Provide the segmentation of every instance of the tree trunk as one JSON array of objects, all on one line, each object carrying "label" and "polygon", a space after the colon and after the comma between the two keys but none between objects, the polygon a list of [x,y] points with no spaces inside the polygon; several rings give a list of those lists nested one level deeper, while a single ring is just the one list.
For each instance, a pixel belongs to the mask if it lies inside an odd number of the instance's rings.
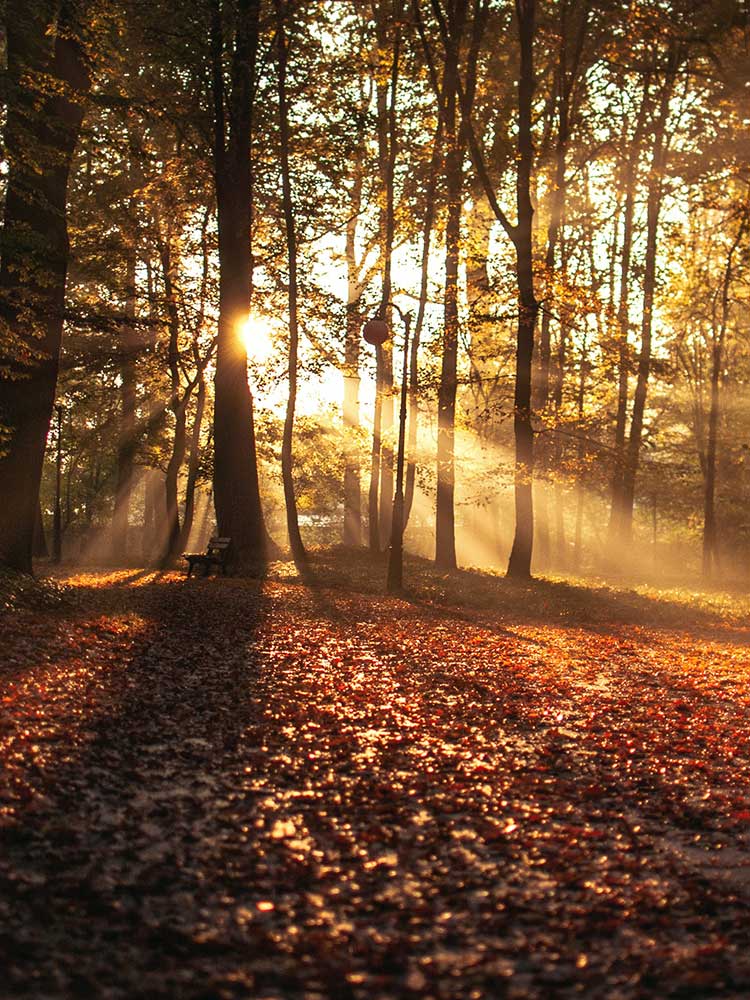
[{"label": "tree trunk", "polygon": [[611,482],[611,499],[608,535],[611,544],[620,536],[623,514],[623,477],[625,465],[625,451],[630,355],[628,341],[630,324],[629,293],[636,186],[641,149],[649,105],[650,76],[646,75],[644,90],[624,172],[625,201],[623,215],[623,232],[620,262],[620,286],[617,313],[618,375],[618,389],[615,431],[615,452]]},{"label": "tree trunk", "polygon": [[188,459],[188,467],[185,497],[184,513],[180,543],[180,550],[187,546],[194,519],[196,486],[200,460],[200,439],[206,399],[206,386],[204,374],[200,369],[198,376],[196,406],[190,439]]},{"label": "tree trunk", "polygon": [[[381,350],[381,443],[379,505],[379,544],[381,551],[387,550],[390,541],[394,491],[394,451],[393,447],[394,427],[394,392],[393,341],[389,339]],[[388,310],[388,326],[393,330],[393,310]]]},{"label": "tree trunk", "polygon": [[[396,24],[391,60],[389,80],[376,79],[376,96],[378,119],[378,153],[381,188],[380,234],[383,259],[383,279],[380,314],[393,330],[393,309],[389,306],[392,292],[392,254],[395,231],[395,168],[398,149],[397,118],[397,94],[401,38],[400,15],[403,0],[394,0],[392,21]],[[393,365],[393,336],[381,349],[380,389],[381,395],[379,516],[379,544],[381,549],[386,549],[390,541],[394,488],[392,431],[394,426]],[[386,47],[388,39],[388,23],[381,19],[378,24],[378,42],[381,49]]]},{"label": "tree trunk", "polygon": [[179,359],[179,338],[180,326],[174,282],[174,268],[170,243],[171,236],[167,230],[160,250],[167,315],[167,324],[169,333],[168,360],[170,375],[170,408],[173,414],[175,423],[172,449],[167,467],[165,479],[165,495],[167,520],[165,538],[160,562],[163,567],[170,565],[179,554],[181,535],[178,500],[178,480],[185,456],[187,444],[186,410],[191,389],[181,393]]},{"label": "tree trunk", "polygon": [[716,533],[715,498],[717,443],[720,406],[720,381],[723,353],[723,337],[715,337],[712,354],[710,403],[706,455],[706,471],[704,487],[704,516],[702,550],[702,571],[705,578],[710,579],[713,574],[716,550]]},{"label": "tree trunk", "polygon": [[586,455],[586,443],[583,431],[583,426],[585,411],[586,377],[589,369],[587,340],[584,334],[579,369],[579,379],[577,401],[578,432],[579,436],[577,448],[577,466],[576,470],[577,482],[576,492],[577,496],[573,559],[573,565],[576,572],[580,571],[582,555],[582,531],[585,496],[584,477],[584,463]]},{"label": "tree trunk", "polygon": [[266,558],[267,544],[259,488],[252,399],[247,378],[247,355],[237,329],[250,310],[252,264],[250,250],[252,211],[251,143],[254,106],[254,79],[258,37],[259,0],[239,0],[234,47],[232,57],[231,92],[225,100],[222,58],[223,49],[221,0],[213,0],[211,33],[214,122],[214,171],[217,200],[219,270],[219,308],[214,407],[214,498],[219,535],[232,538],[232,567],[255,570]]},{"label": "tree trunk", "polygon": [[622,489],[622,508],[621,539],[626,542],[631,538],[636,480],[639,461],[647,393],[651,366],[653,313],[656,285],[656,261],[659,218],[663,195],[663,176],[667,153],[665,137],[670,100],[673,90],[676,68],[676,51],[670,54],[669,65],[661,93],[659,109],[654,128],[652,161],[648,184],[647,203],[647,241],[645,259],[643,313],[641,329],[641,346],[628,445],[625,460]]},{"label": "tree trunk", "polygon": [[[571,53],[569,31],[570,0],[563,0],[559,5],[559,47],[556,80],[556,104],[558,129],[556,142],[554,176],[550,208],[550,217],[545,257],[546,307],[542,313],[539,343],[539,370],[534,403],[535,411],[543,416],[548,404],[551,360],[551,312],[553,279],[555,279],[559,247],[560,271],[564,276],[567,264],[562,239],[565,222],[567,187],[566,169],[570,134],[571,103],[589,23],[589,2],[580,4],[580,18]],[[550,449],[543,437],[538,446],[536,466],[541,472],[544,513],[538,527],[538,564],[546,565],[549,555],[548,505],[547,501],[548,487],[546,483]],[[555,412],[555,442],[551,453],[556,476],[561,447],[556,425],[559,418],[559,406],[556,399]],[[557,538],[557,553],[559,558],[561,550],[562,511],[556,508]],[[559,509],[561,491],[557,482],[555,488],[556,505]],[[564,331],[560,333],[564,354]]]},{"label": "tree trunk", "polygon": [[89,87],[89,76],[77,35],[73,4],[63,0],[56,18],[57,5],[50,2],[29,3],[10,0],[6,7],[6,116],[4,156],[8,167],[0,266],[0,316],[6,329],[0,361],[7,374],[0,377],[0,423],[9,430],[10,438],[0,460],[3,500],[0,506],[0,563],[14,570],[31,573],[33,542],[45,445],[54,403],[60,349],[69,247],[67,228],[67,181],[83,115],[82,99]]},{"label": "tree trunk", "polygon": [[518,150],[516,188],[518,220],[514,238],[517,262],[517,282],[519,305],[517,336],[514,408],[515,461],[514,476],[515,508],[515,534],[506,575],[518,579],[530,579],[533,544],[533,506],[532,489],[534,453],[531,400],[534,335],[538,306],[534,290],[532,233],[533,208],[530,195],[533,152],[531,113],[534,87],[533,46],[535,31],[535,0],[516,0],[520,45],[520,67],[518,91]]},{"label": "tree trunk", "polygon": [[382,348],[377,345],[376,350],[375,403],[374,408],[370,471],[370,479],[368,495],[368,541],[370,554],[376,554],[381,551],[378,509],[378,494],[380,479],[381,438],[382,388]]},{"label": "tree trunk", "polygon": [[445,148],[444,166],[447,204],[445,244],[444,324],[440,380],[438,392],[437,476],[435,564],[438,568],[446,570],[456,569],[454,493],[455,489],[455,408],[457,384],[458,326],[458,278],[462,205],[464,143],[459,134],[457,115],[459,49],[466,17],[466,3],[460,2],[455,5],[451,30],[445,37],[445,63],[443,81]]},{"label": "tree trunk", "polygon": [[421,334],[421,325],[417,325],[410,346],[408,402],[408,429],[406,449],[407,455],[403,517],[403,531],[405,532],[408,524],[414,500],[417,462],[417,451],[419,408],[418,402],[419,396],[419,378],[418,363]]},{"label": "tree trunk", "polygon": [[[143,552],[146,563],[157,563],[163,551],[164,528],[166,513],[163,506],[165,491],[162,487],[161,472],[158,468],[149,468],[145,479]],[[148,404],[148,437],[155,446],[157,438],[157,433],[164,419],[164,411],[162,403],[152,397]]]},{"label": "tree trunk", "polygon": [[443,117],[441,112],[440,118],[433,143],[425,202],[419,300],[415,326],[410,349],[410,375],[408,405],[408,421],[407,460],[403,523],[404,532],[408,523],[414,499],[416,472],[416,451],[417,447],[419,410],[418,405],[419,383],[418,364],[419,350],[427,302],[429,274],[429,257],[435,213],[435,196],[440,158],[442,150],[443,126]]},{"label": "tree trunk", "polygon": [[38,500],[35,523],[33,541],[33,556],[36,559],[49,557],[49,550],[47,544],[43,518],[41,504]]},{"label": "tree trunk", "polygon": [[113,560],[117,563],[126,563],[128,558],[128,530],[132,487],[137,445],[136,426],[136,354],[139,346],[135,326],[136,294],[136,246],[134,240],[128,250],[126,265],[124,316],[126,321],[120,332],[120,357],[119,372],[121,381],[120,392],[121,411],[118,437],[116,487],[111,532],[111,549]]},{"label": "tree trunk", "polygon": [[298,566],[305,563],[307,558],[300,532],[293,476],[293,437],[297,389],[299,337],[298,316],[297,242],[290,169],[290,141],[286,81],[288,50],[285,18],[288,8],[283,0],[275,0],[277,24],[279,124],[280,132],[280,160],[282,180],[282,195],[287,247],[289,331],[288,370],[289,391],[282,440],[282,475],[286,512],[287,531],[293,559]]},{"label": "tree trunk", "polygon": [[360,311],[361,290],[356,259],[356,235],[357,217],[361,203],[362,173],[358,168],[355,176],[351,215],[347,223],[346,246],[348,289],[347,293],[344,374],[343,424],[344,444],[344,509],[343,542],[346,546],[357,547],[361,545],[362,539],[361,510],[361,472],[357,439],[360,425],[359,414],[359,392],[360,384],[359,369],[361,316]]},{"label": "tree trunk", "polygon": [[721,412],[720,405],[720,384],[724,363],[726,334],[729,316],[729,291],[732,279],[732,267],[733,257],[746,231],[746,218],[743,218],[728,255],[721,288],[721,311],[718,332],[714,328],[712,342],[711,390],[705,467],[704,518],[702,562],[703,577],[710,578],[717,567],[717,529],[715,509],[716,469],[718,445],[718,429]]},{"label": "tree trunk", "polygon": [[558,569],[565,569],[567,565],[567,545],[565,534],[564,511],[563,464],[564,452],[562,436],[560,432],[563,416],[563,394],[565,375],[568,329],[566,313],[566,306],[562,305],[560,311],[559,336],[553,392],[553,401],[555,434],[552,452],[552,466],[554,478],[555,526],[555,559]]}]

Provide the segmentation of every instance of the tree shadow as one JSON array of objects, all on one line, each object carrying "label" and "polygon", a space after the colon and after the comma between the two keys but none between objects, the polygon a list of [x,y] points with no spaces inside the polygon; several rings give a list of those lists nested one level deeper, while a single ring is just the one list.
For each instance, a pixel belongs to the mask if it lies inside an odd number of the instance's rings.
[{"label": "tree shadow", "polygon": [[[659,594],[649,595],[630,589],[620,589],[595,581],[590,584],[541,578],[522,583],[486,572],[463,569],[445,573],[439,571],[427,560],[410,556],[405,563],[403,599],[426,610],[432,608],[472,622],[482,620],[487,628],[501,631],[521,625],[552,625],[568,628],[580,627],[595,631],[625,631],[633,641],[641,641],[640,629],[683,631],[740,646],[750,645],[750,629],[720,610]],[[317,587],[375,595],[384,592],[385,572],[380,559],[365,552],[332,550],[316,554],[313,565]]]},{"label": "tree shadow", "polygon": [[[72,735],[49,736],[64,745],[64,751],[37,754],[23,746],[28,782],[33,789],[14,820],[4,809],[0,826],[0,961],[4,969],[4,996],[101,996],[181,996],[180,971],[189,952],[211,981],[211,949],[194,942],[201,906],[232,879],[226,871],[215,886],[205,881],[204,870],[214,846],[209,842],[191,855],[190,844],[218,831],[214,819],[232,795],[242,798],[243,773],[236,754],[239,743],[247,738],[262,707],[253,692],[257,676],[257,631],[262,615],[261,581],[206,580],[140,583],[136,575],[107,588],[83,587],[78,599],[90,618],[117,610],[144,617],[145,626],[126,651],[127,663],[111,675],[93,680],[100,696],[95,705],[83,685],[80,692],[82,726]],[[51,699],[49,706],[33,708],[30,730],[52,732],[42,716],[56,708]]]}]

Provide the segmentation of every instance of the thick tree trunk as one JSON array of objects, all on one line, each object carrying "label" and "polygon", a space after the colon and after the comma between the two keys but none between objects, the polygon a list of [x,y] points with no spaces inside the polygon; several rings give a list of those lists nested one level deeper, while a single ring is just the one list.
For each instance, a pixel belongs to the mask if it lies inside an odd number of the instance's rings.
[{"label": "thick tree trunk", "polygon": [[8,167],[0,262],[0,315],[6,330],[0,361],[8,373],[0,378],[0,422],[9,432],[9,439],[0,459],[3,502],[0,506],[0,564],[21,572],[31,572],[34,532],[45,446],[54,402],[62,331],[68,252],[66,205],[69,170],[83,115],[82,98],[89,88],[88,73],[76,34],[73,4],[64,0],[60,8],[51,2],[29,3],[10,0],[6,7],[6,116],[4,156]]},{"label": "thick tree trunk", "polygon": [[[214,427],[214,498],[219,535],[232,537],[232,565],[236,568],[256,569],[265,559],[267,539],[260,500],[252,400],[247,378],[247,355],[237,329],[250,310],[252,264],[250,249],[252,206],[251,146],[254,100],[254,75],[258,38],[259,0],[239,0],[232,64],[232,87],[228,102],[224,98],[222,16],[220,0],[213,0],[211,32],[215,142],[214,164],[217,204],[219,266],[219,313],[215,381]],[[230,123],[228,142],[226,118]]]},{"label": "thick tree trunk", "polygon": [[518,152],[516,187],[518,220],[514,235],[517,263],[517,282],[519,305],[517,336],[514,408],[515,461],[514,476],[515,508],[515,534],[506,575],[518,579],[530,579],[533,544],[533,503],[532,492],[534,449],[532,422],[532,363],[535,327],[538,307],[534,289],[532,233],[533,208],[530,195],[533,152],[531,112],[534,87],[533,46],[535,30],[535,0],[516,0],[520,47],[520,67],[518,91]]}]

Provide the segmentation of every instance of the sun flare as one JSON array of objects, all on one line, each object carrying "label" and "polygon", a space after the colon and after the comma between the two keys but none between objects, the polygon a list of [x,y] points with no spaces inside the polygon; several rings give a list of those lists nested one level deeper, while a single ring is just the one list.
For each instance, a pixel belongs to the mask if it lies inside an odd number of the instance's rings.
[{"label": "sun flare", "polygon": [[259,363],[268,359],[274,351],[274,333],[270,321],[265,317],[251,313],[238,323],[238,334],[247,354],[249,361]]}]

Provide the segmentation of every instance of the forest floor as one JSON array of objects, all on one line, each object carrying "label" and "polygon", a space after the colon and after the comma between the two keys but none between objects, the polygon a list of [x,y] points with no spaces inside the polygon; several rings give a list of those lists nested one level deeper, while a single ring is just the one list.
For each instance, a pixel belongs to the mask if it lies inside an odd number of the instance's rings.
[{"label": "forest floor", "polygon": [[381,595],[382,565],[330,553],[315,558],[312,577],[303,583],[287,564],[274,564],[264,580],[194,579],[143,570],[77,573],[1,591],[0,726],[0,995],[4,998],[350,998],[695,998],[750,997],[750,602],[746,596],[631,591],[542,580],[525,586],[467,572],[441,576],[417,560],[407,566],[410,595],[402,600]]}]

